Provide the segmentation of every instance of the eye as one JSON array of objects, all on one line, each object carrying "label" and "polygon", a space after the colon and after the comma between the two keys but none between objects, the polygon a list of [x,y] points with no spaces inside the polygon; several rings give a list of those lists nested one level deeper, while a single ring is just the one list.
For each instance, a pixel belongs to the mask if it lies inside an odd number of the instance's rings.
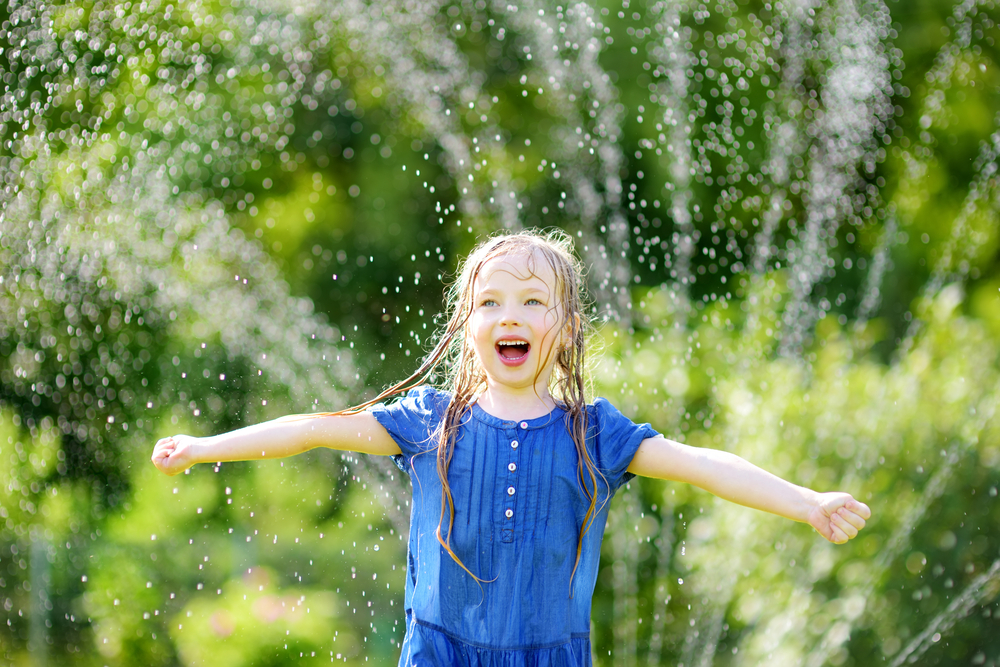
[{"label": "eye", "polygon": [[481,304],[481,306],[493,306],[497,305],[495,300],[491,299],[484,299]]},{"label": "eye", "polygon": [[526,305],[544,305],[540,300],[533,298],[526,300]]}]

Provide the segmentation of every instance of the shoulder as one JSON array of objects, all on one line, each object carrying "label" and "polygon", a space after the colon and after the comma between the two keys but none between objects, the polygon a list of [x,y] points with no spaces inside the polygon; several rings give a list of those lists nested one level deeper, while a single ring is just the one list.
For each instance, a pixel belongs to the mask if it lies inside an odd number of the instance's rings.
[{"label": "shoulder", "polygon": [[597,398],[594,403],[587,406],[588,418],[588,436],[594,438],[598,446],[604,443],[628,441],[629,442],[640,440],[647,437],[654,437],[658,433],[647,423],[637,423],[620,411],[616,406],[606,399],[602,398]]},{"label": "shoulder", "polygon": [[409,456],[427,449],[433,444],[435,434],[446,413],[451,398],[451,394],[429,386],[423,385],[408,391],[405,396],[399,397],[389,403],[381,403],[370,406],[368,410],[395,441],[404,455]]},{"label": "shoulder", "polygon": [[612,493],[632,477],[627,468],[643,440],[659,435],[648,423],[636,424],[609,401],[598,397],[592,405],[588,405],[588,440],[593,442],[593,449],[598,467],[604,471]]},{"label": "shoulder", "polygon": [[375,415],[378,420],[391,431],[391,422],[395,422],[397,429],[403,425],[433,424],[441,420],[446,413],[451,397],[451,393],[426,385],[422,385],[407,391],[405,395],[393,397],[391,401],[370,406],[367,410]]},{"label": "shoulder", "polygon": [[589,419],[598,423],[605,422],[613,422],[623,420],[631,422],[616,406],[606,399],[602,397],[597,397],[593,403],[586,405]]},{"label": "shoulder", "polygon": [[421,413],[444,413],[451,399],[451,393],[436,388],[428,385],[422,385],[409,390],[404,394],[397,397],[385,406],[390,409],[410,411]]},{"label": "shoulder", "polygon": [[421,385],[408,391],[402,400],[411,402],[418,405],[429,407],[442,405],[447,406],[451,399],[452,393],[427,385]]}]

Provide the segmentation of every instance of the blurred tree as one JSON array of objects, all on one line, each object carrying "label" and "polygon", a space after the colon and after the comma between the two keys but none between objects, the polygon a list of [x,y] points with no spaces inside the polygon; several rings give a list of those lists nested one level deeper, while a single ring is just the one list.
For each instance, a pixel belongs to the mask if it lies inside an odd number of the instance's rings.
[{"label": "blurred tree", "polygon": [[388,462],[320,451],[280,464],[228,464],[172,480],[156,475],[146,460],[155,438],[179,431],[206,434],[287,413],[347,406],[406,376],[434,341],[442,291],[459,259],[486,233],[499,228],[558,225],[578,237],[603,329],[597,392],[675,439],[733,450],[805,485],[846,488],[870,500],[877,517],[863,540],[832,549],[803,528],[712,502],[698,491],[639,480],[616,502],[595,604],[595,656],[601,664],[866,664],[919,659],[934,664],[995,664],[997,436],[996,375],[1000,320],[997,215],[1000,87],[996,2],[825,3],[639,2],[564,6],[502,2],[286,4],[262,1],[44,3],[31,0],[0,6],[0,655],[11,664],[298,664],[335,659],[393,664],[400,639],[408,491]]}]

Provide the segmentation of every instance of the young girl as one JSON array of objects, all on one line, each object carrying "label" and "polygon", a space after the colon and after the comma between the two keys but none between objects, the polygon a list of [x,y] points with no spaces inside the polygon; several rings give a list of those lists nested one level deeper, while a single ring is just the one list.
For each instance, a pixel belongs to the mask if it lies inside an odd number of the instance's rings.
[{"label": "young girl", "polygon": [[[584,306],[581,269],[566,235],[526,233],[498,235],[479,246],[466,261],[451,294],[448,323],[439,343],[414,375],[365,404],[337,413],[291,416],[206,439],[180,435],[158,441],[152,462],[166,474],[178,474],[196,463],[286,457],[321,446],[392,457],[411,478],[413,492],[405,597],[406,633],[399,665],[590,665],[590,602],[598,572],[598,559],[611,496],[635,474],[691,483],[724,499],[810,524],[826,539],[840,544],[856,536],[871,514],[868,507],[845,493],[818,493],[786,482],[730,453],[686,446],[662,437],[648,424],[636,425],[603,398],[587,405],[584,394],[585,341],[589,324]],[[448,375],[444,391],[421,383],[443,361]],[[404,398],[388,405],[380,401],[408,390]]]}]

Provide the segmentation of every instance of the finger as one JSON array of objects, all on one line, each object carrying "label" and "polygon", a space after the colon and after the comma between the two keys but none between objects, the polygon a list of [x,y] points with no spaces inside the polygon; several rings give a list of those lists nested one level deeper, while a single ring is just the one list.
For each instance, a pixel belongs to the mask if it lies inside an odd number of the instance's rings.
[{"label": "finger", "polygon": [[831,519],[831,523],[836,527],[850,539],[856,537],[859,531],[839,513],[835,513]]},{"label": "finger", "polygon": [[173,444],[155,448],[151,458],[154,463],[165,463],[170,457],[176,453],[176,448]]},{"label": "finger", "polygon": [[842,509],[838,516],[842,522],[841,527],[849,536],[852,539],[858,535],[859,528],[846,518],[847,511]]},{"label": "finger", "polygon": [[837,525],[832,522],[831,521],[830,528],[831,535],[826,539],[836,544],[844,544],[850,539]]},{"label": "finger", "polygon": [[853,512],[848,510],[842,510],[840,514],[846,521],[859,531],[865,527],[866,523],[865,519]]},{"label": "finger", "polygon": [[870,519],[871,515],[871,510],[867,505],[859,501],[853,499],[846,504],[847,508],[864,519]]}]

